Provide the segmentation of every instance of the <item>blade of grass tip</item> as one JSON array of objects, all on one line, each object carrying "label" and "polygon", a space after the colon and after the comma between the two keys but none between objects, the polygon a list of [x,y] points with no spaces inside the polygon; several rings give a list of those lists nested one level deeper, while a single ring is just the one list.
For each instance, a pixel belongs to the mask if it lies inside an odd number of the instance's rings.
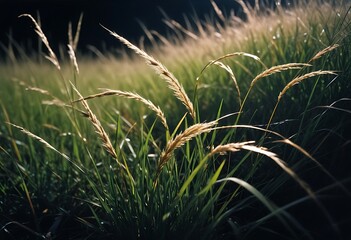
[{"label": "blade of grass tip", "polygon": [[61,67],[55,53],[53,51],[48,42],[47,38],[43,32],[40,26],[34,18],[29,14],[22,14],[18,17],[20,18],[23,17],[27,17],[34,23],[35,27],[35,31],[46,47],[49,53],[49,55],[45,57],[54,64],[54,65],[59,71],[61,68]]},{"label": "blade of grass tip", "polygon": [[76,31],[73,42],[72,47],[75,52],[76,50],[78,45],[80,33],[81,32],[81,28],[83,17],[83,15],[85,14],[81,13],[79,18]]},{"label": "blade of grass tip", "polygon": [[[247,182],[239,178],[233,177],[228,177],[216,181],[216,183],[221,183],[230,181],[235,183],[247,190],[249,192],[261,202],[270,212],[270,214],[278,218],[281,222],[286,228],[289,231],[293,234],[296,235],[290,225],[283,217],[287,213],[283,210],[280,210],[275,204],[268,199],[259,191],[257,189]],[[294,225],[300,228],[301,225],[293,219],[290,219]]]},{"label": "blade of grass tip", "polygon": [[226,161],[224,159],[214,174],[209,181],[207,185],[199,194],[200,195],[207,193],[210,189],[216,182],[223,168]]},{"label": "blade of grass tip", "polygon": [[111,96],[113,95],[127,98],[136,100],[137,101],[141,102],[146,105],[149,109],[156,113],[156,114],[160,119],[162,123],[167,130],[169,129],[168,126],[167,121],[162,110],[152,102],[140,96],[139,94],[130,92],[117,90],[107,89],[102,89],[106,91],[100,93],[88,96],[83,98],[84,99],[79,99],[72,102],[74,102],[92,99],[100,97]]},{"label": "blade of grass tip", "polygon": [[272,203],[260,192],[254,187],[247,182],[241,179],[234,177],[228,177],[216,181],[216,183],[228,182],[229,181],[236,183],[247,190],[266,206],[272,213],[275,212],[276,212],[276,206]]},{"label": "blade of grass tip", "polygon": [[[292,230],[291,223],[292,223],[297,227],[300,229],[304,230],[301,226],[296,220],[292,218],[282,209],[278,207],[253,186],[247,182],[239,178],[233,177],[229,177],[218,180],[216,183],[221,183],[230,181],[235,183],[242,187],[252,194],[255,197],[270,211],[270,215],[277,217],[286,228],[287,230],[293,234],[296,238],[298,237],[293,229]],[[289,224],[283,217],[283,216],[287,217],[290,221]],[[260,223],[257,220],[256,223]]]},{"label": "blade of grass tip", "polygon": [[177,99],[180,100],[187,109],[194,120],[196,117],[192,102],[190,100],[183,87],[179,82],[175,76],[162,64],[144,51],[134,45],[126,39],[114,32],[101,25],[102,27],[118,40],[144,59],[155,71],[158,74],[168,83],[168,87],[172,90]]},{"label": "blade of grass tip", "polygon": [[235,143],[224,145],[219,145],[203,158],[185,181],[178,193],[178,198],[181,198],[188,187],[193,180],[196,175],[199,171],[204,165],[207,162],[208,158],[217,153],[221,153],[226,151],[237,152],[235,151],[240,151],[243,145],[250,144],[253,142],[251,141],[247,142],[237,143]]}]

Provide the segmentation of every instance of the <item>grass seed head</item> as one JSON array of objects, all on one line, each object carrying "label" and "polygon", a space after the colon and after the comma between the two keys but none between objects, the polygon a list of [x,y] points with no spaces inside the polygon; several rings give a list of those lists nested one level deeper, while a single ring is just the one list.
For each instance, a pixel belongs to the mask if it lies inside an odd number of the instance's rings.
[{"label": "grass seed head", "polygon": [[34,23],[35,27],[35,31],[39,37],[46,47],[49,53],[49,55],[45,57],[54,64],[54,65],[59,71],[61,68],[61,67],[55,53],[53,52],[52,48],[51,48],[46,36],[45,35],[40,26],[34,18],[29,14],[23,14],[18,17],[28,17]]},{"label": "grass seed head", "polygon": [[324,75],[336,75],[336,73],[332,71],[325,71],[320,70],[312,72],[311,72],[301,76],[295,78],[287,84],[284,88],[280,93],[278,97],[278,102],[287,91],[289,89],[295,85],[300,83],[305,80],[312,77]]},{"label": "grass seed head", "polygon": [[312,65],[301,63],[290,63],[286,64],[274,66],[264,71],[258,75],[253,79],[251,83],[251,87],[254,86],[254,85],[258,80],[273,74],[276,73],[283,71],[294,69],[301,69],[301,68],[310,66]]},{"label": "grass seed head", "polygon": [[119,161],[115,150],[108,136],[100,122],[90,108],[87,102],[80,93],[75,86],[71,83],[71,85],[73,89],[82,100],[80,101],[85,109],[86,109],[88,116],[89,119],[95,129],[95,131],[98,135],[102,141],[102,145],[107,152],[115,159],[118,165],[124,169],[126,169],[126,167]]},{"label": "grass seed head", "polygon": [[114,95],[136,100],[141,102],[146,105],[149,109],[155,112],[156,114],[160,119],[165,128],[168,130],[168,126],[167,121],[162,110],[161,110],[159,106],[157,106],[149,100],[146,99],[135,93],[117,90],[105,89],[105,91],[101,93],[88,96],[75,101],[74,102],[86,100],[101,97],[110,96]]},{"label": "grass seed head", "polygon": [[184,132],[179,134],[168,142],[164,150],[161,154],[158,166],[157,174],[159,174],[162,169],[171,157],[175,149],[179,148],[180,147],[188,141],[197,136],[201,134],[210,132],[214,126],[219,122],[215,121],[211,121],[213,122],[195,124],[185,130]]},{"label": "grass seed head", "polygon": [[195,119],[195,113],[193,105],[185,91],[183,87],[179,82],[175,76],[162,64],[144,51],[139,48],[130,42],[126,39],[114,32],[104,27],[110,34],[116,38],[122,43],[132,50],[137,54],[146,60],[147,63],[164,79],[165,79],[168,84],[168,86],[173,92],[176,97],[182,102],[189,112],[191,116]]}]

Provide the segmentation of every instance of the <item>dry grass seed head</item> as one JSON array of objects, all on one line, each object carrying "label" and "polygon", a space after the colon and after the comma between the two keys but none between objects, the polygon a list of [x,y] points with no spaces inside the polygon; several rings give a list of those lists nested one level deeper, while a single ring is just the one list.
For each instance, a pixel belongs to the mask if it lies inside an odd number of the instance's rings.
[{"label": "dry grass seed head", "polygon": [[230,53],[222,56],[216,59],[211,61],[205,65],[205,66],[202,70],[200,74],[201,74],[210,66],[216,63],[217,62],[227,58],[238,56],[243,56],[251,58],[257,61],[261,64],[266,68],[266,67],[263,62],[262,62],[258,56],[251,54],[243,52],[233,52],[235,53]]},{"label": "dry grass seed head", "polygon": [[40,26],[33,17],[29,14],[23,14],[18,17],[28,17],[34,23],[35,27],[35,31],[46,47],[49,53],[49,56],[45,56],[47,59],[53,63],[55,67],[59,70],[61,69],[59,62],[55,54],[50,46],[48,41]]},{"label": "dry grass seed head", "polygon": [[175,149],[179,148],[180,147],[188,141],[197,136],[201,134],[210,132],[214,126],[219,122],[215,121],[211,121],[213,122],[195,124],[188,128],[182,133],[179,134],[168,142],[165,148],[161,154],[160,159],[158,165],[158,171],[156,172],[160,173],[161,170],[171,157]]},{"label": "dry grass seed head", "polygon": [[78,21],[76,32],[74,38],[73,37],[72,24],[73,23],[69,22],[68,29],[68,33],[69,45],[71,45],[73,49],[73,51],[76,51],[79,39],[81,28],[83,18],[83,14],[82,12]]},{"label": "dry grass seed head", "polygon": [[120,91],[118,90],[104,89],[105,91],[101,93],[88,96],[75,101],[74,102],[91,99],[101,97],[109,96],[114,95],[136,100],[141,102],[146,105],[149,109],[155,112],[156,114],[160,119],[162,123],[168,131],[168,125],[165,117],[163,112],[160,108],[159,106],[154,105],[151,101],[146,99],[142,97],[138,94],[130,92]]},{"label": "dry grass seed head", "polygon": [[126,168],[123,164],[119,162],[117,155],[113,146],[107,134],[99,121],[96,116],[91,110],[87,102],[80,93],[75,86],[71,83],[71,85],[73,89],[82,100],[80,101],[85,109],[86,109],[88,116],[89,119],[95,129],[95,131],[99,136],[102,142],[102,145],[109,154],[116,160],[117,164],[123,168],[123,169],[127,169]]},{"label": "dry grass seed head", "polygon": [[102,26],[107,31],[121,42],[140,56],[145,59],[148,64],[164,79],[165,79],[168,84],[168,87],[172,90],[174,94],[185,106],[189,112],[191,116],[195,119],[195,113],[192,102],[190,100],[181,84],[179,82],[173,74],[163,65],[151,56],[147,54],[147,53],[131,43],[126,39],[122,37],[116,33]]},{"label": "dry grass seed head", "polygon": [[310,64],[298,63],[290,63],[286,64],[274,66],[264,71],[258,75],[253,79],[251,83],[251,87],[260,79],[279,72],[294,69],[302,69],[300,68],[311,66]]},{"label": "dry grass seed head", "polygon": [[232,143],[221,145],[219,145],[213,149],[210,153],[210,155],[218,154],[222,154],[221,155],[227,152],[236,152],[241,150],[243,145],[253,144],[256,142],[254,141],[246,141],[248,142]]},{"label": "dry grass seed head", "polygon": [[327,75],[337,75],[335,72],[331,71],[325,71],[320,70],[312,72],[311,72],[301,76],[295,78],[287,84],[284,88],[280,93],[278,97],[278,102],[287,91],[289,89],[295,85],[298,84],[304,80],[305,80],[312,77],[316,76]]},{"label": "dry grass seed head", "polygon": [[26,129],[17,125],[11,123],[7,123],[10,125],[18,129],[22,132],[24,133],[30,137],[40,142],[45,146],[50,149],[54,151],[63,157],[67,160],[70,160],[70,158],[66,155],[63,153],[62,153],[59,151],[54,147],[42,138],[32,133]]},{"label": "dry grass seed head", "polygon": [[54,147],[42,138],[36,135],[24,128],[14,124],[8,122],[6,123],[18,129],[25,134],[30,137],[38,141],[43,144],[44,144],[44,146],[54,151],[60,155],[75,166],[79,170],[83,173],[85,173],[84,170],[75,163],[65,154],[59,151]]},{"label": "dry grass seed head", "polygon": [[79,69],[76,57],[74,50],[74,47],[72,45],[68,44],[67,47],[68,45],[68,52],[71,62],[74,67],[77,74],[79,74]]},{"label": "dry grass seed head", "polygon": [[339,45],[338,44],[334,44],[334,45],[329,46],[325,48],[320,51],[313,57],[309,60],[309,63],[314,61],[320,58],[324,55],[328,53],[329,52],[330,52],[339,47]]}]

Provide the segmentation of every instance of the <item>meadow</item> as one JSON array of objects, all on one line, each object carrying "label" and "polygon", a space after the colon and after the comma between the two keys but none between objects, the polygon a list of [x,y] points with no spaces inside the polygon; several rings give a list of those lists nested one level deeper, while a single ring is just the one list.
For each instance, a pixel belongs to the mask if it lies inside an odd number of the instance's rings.
[{"label": "meadow", "polygon": [[165,36],[143,26],[146,35],[134,44],[105,25],[106,37],[116,39],[116,47],[105,52],[90,45],[90,54],[79,51],[79,32],[84,30],[84,15],[79,21],[68,25],[68,42],[58,46],[51,46],[37,19],[27,14],[21,15],[19,21],[27,21],[38,35],[37,51],[29,50],[10,40],[2,43],[3,58],[0,68],[0,239],[319,239],[349,239],[351,222],[351,181],[350,177],[351,111],[351,15],[349,1],[299,1],[287,6],[249,5],[241,1],[242,13],[239,17],[232,11],[221,9],[212,1],[213,13],[203,20],[187,16],[183,25],[165,16],[164,22],[170,29]]}]

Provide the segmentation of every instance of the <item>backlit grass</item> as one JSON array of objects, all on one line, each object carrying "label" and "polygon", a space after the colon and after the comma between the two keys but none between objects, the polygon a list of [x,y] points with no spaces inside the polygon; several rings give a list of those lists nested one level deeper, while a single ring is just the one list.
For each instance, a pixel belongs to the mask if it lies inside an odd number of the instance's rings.
[{"label": "backlit grass", "polygon": [[186,29],[170,19],[164,20],[173,30],[167,39],[151,30],[145,30],[150,44],[145,47],[130,42],[106,26],[106,37],[112,37],[126,46],[116,55],[112,52],[101,53],[94,49],[95,57],[84,56],[76,47],[79,35],[71,32],[67,56],[60,56],[54,52],[36,20],[29,15],[24,15],[19,19],[33,25],[47,51],[40,52],[48,57],[39,61],[12,43],[5,49],[7,58],[0,67],[0,159],[0,201],[1,223],[0,236],[6,239],[29,239],[33,238],[56,239],[191,239],[254,239],[258,238],[283,239],[334,239],[348,236],[347,227],[351,219],[343,210],[350,199],[348,170],[350,119],[350,16],[348,3],[299,3],[294,6],[258,9],[243,5],[246,16],[245,22],[234,16],[225,17],[213,2],[216,15],[204,22],[197,21]]}]

